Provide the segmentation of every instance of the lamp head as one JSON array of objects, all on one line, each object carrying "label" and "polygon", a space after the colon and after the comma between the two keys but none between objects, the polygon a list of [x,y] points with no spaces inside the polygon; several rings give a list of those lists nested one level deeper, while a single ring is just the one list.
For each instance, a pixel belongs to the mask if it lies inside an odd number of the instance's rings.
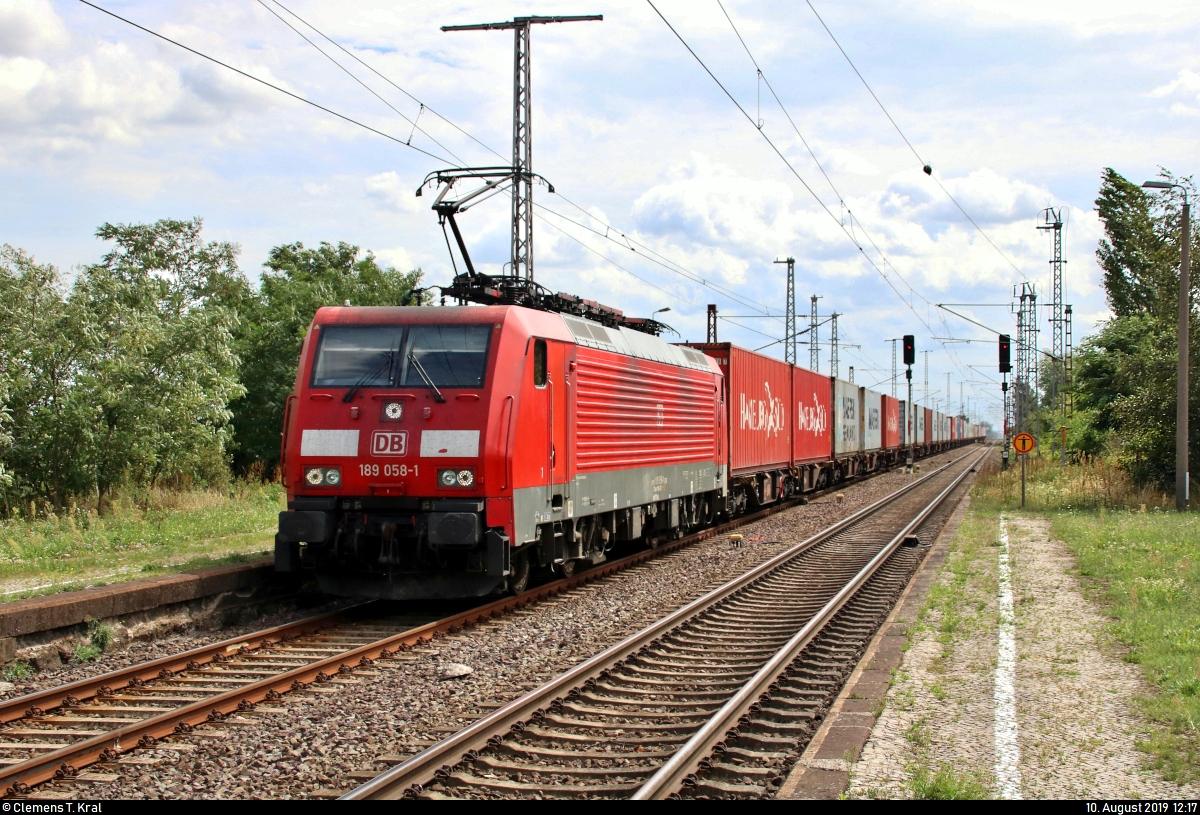
[{"label": "lamp head", "polygon": [[664,312],[671,311],[671,307],[664,307],[655,311],[654,314],[662,313]]},{"label": "lamp head", "polygon": [[1166,182],[1158,181],[1145,181],[1141,186],[1142,188],[1149,189],[1170,189],[1179,185]]}]

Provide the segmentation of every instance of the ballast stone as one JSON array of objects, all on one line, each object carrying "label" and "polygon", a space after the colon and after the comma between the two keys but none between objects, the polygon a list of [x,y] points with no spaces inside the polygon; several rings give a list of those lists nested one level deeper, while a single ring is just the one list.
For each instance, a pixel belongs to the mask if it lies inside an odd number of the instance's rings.
[{"label": "ballast stone", "polygon": [[473,668],[464,664],[458,663],[451,663],[442,667],[439,673],[439,679],[446,680],[460,678],[468,675],[474,672]]}]

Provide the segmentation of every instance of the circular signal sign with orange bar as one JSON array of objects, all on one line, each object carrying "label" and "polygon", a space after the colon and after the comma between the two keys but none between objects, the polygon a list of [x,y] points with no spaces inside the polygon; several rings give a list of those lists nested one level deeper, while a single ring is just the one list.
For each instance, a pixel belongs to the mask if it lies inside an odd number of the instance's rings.
[{"label": "circular signal sign with orange bar", "polygon": [[1036,440],[1030,433],[1019,433],[1013,439],[1013,446],[1016,451],[1021,454],[1027,454],[1033,450],[1036,445]]}]

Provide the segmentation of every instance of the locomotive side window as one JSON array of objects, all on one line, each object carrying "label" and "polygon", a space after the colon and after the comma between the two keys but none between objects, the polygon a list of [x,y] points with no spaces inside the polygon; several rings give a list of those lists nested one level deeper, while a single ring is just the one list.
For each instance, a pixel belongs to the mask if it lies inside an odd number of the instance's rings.
[{"label": "locomotive side window", "polygon": [[[402,372],[397,384],[401,386],[423,387],[425,383],[420,370],[424,370],[435,386],[450,388],[482,388],[486,365],[489,340],[492,332],[490,325],[460,325],[410,325],[404,350],[399,360]],[[415,360],[420,366],[411,364]]]},{"label": "locomotive side window", "polygon": [[318,354],[312,377],[312,387],[385,387],[391,383],[398,349],[404,326],[331,325],[322,327]]},{"label": "locomotive side window", "polygon": [[535,386],[540,388],[545,387],[547,380],[547,346],[545,341],[538,339],[534,345],[534,358],[533,373]]}]

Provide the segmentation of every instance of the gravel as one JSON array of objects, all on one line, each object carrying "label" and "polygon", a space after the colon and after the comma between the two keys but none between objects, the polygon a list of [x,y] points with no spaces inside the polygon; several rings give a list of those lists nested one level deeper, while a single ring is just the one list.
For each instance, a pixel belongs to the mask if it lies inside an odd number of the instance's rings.
[{"label": "gravel", "polygon": [[81,663],[64,661],[60,668],[36,672],[24,679],[14,679],[9,682],[0,682],[0,700],[6,700],[100,675],[144,662],[181,653],[216,642],[325,613],[347,605],[343,599],[301,609],[293,608],[255,617],[239,625],[217,628],[217,623],[199,627],[184,617],[172,633],[150,639],[131,639],[121,626],[114,626],[116,637],[111,648],[93,661]]},{"label": "gravel", "polygon": [[[253,711],[164,741],[163,749],[139,750],[115,763],[91,768],[93,772],[118,775],[116,781],[57,781],[46,784],[35,795],[60,798],[83,793],[92,798],[206,799],[326,797],[349,789],[625,637],[839,519],[884,496],[913,478],[898,470],[840,488],[841,501],[831,494],[737,530],[745,539],[735,547],[726,536],[712,538],[510,614],[376,664],[316,689],[290,693]],[[213,638],[187,636],[140,644],[111,659],[105,669],[200,644]],[[955,456],[948,454],[923,462],[925,473]],[[451,678],[456,668],[469,667],[471,672]]]}]

